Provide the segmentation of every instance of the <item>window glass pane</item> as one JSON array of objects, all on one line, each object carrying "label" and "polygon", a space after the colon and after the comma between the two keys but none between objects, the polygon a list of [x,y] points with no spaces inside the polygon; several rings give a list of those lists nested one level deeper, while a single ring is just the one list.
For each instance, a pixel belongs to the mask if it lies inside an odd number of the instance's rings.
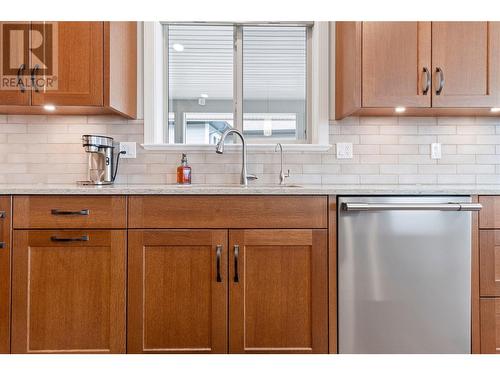
[{"label": "window glass pane", "polygon": [[[219,137],[225,126],[233,126],[233,44],[234,26],[198,25],[168,25],[168,57],[168,111],[174,115],[169,117],[168,125],[169,143],[209,144]],[[224,118],[219,118],[218,114],[225,114]],[[230,113],[230,118],[225,115]]]},{"label": "window glass pane", "polygon": [[306,138],[306,128],[307,120],[306,110],[307,44],[307,27],[269,26],[243,26],[243,129],[245,136],[252,138],[302,140]]}]

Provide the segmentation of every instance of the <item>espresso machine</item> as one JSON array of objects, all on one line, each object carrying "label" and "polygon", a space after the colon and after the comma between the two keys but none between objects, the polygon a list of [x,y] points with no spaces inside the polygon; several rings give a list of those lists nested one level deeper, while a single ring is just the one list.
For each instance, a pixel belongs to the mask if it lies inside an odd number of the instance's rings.
[{"label": "espresso machine", "polygon": [[115,167],[114,156],[113,138],[99,135],[82,135],[82,144],[85,150],[88,154],[88,179],[85,181],[79,181],[79,184],[88,185],[112,185],[116,177],[120,155],[126,153],[123,151],[118,153]]}]

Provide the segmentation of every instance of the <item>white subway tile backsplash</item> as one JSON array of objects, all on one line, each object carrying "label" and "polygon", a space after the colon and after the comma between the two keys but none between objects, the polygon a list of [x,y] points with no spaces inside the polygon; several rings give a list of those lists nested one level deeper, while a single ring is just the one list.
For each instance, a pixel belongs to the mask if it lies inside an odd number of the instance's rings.
[{"label": "white subway tile backsplash", "polygon": [[[284,169],[291,171],[290,183],[311,184],[500,184],[500,118],[450,117],[350,117],[343,120],[330,122],[330,141],[334,146],[326,153],[290,152],[285,149]],[[0,183],[71,183],[85,178],[87,156],[81,147],[81,134],[94,134],[112,135],[118,141],[143,142],[143,129],[142,120],[127,120],[118,116],[34,116],[0,115]],[[158,184],[175,183],[181,152],[146,151],[138,146],[136,159],[121,160],[117,182]],[[218,155],[211,151],[207,152],[188,152],[188,159],[193,169],[193,183],[238,183],[241,169],[239,152],[228,152],[223,155]],[[257,152],[253,150],[248,152],[249,172],[258,174],[259,179],[252,184],[277,183],[280,169],[280,158],[278,152]],[[334,145],[337,141],[353,143],[354,154],[352,159],[337,159]],[[430,158],[430,145],[439,141],[442,145],[442,158],[437,160]]]}]

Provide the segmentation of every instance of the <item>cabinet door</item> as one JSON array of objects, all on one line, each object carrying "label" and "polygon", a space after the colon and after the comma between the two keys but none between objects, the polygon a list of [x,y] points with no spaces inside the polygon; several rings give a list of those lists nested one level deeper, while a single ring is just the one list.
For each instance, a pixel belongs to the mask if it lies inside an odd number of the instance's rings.
[{"label": "cabinet door", "polygon": [[482,230],[480,233],[480,292],[481,296],[500,296],[500,230]]},{"label": "cabinet door", "polygon": [[10,243],[11,201],[11,197],[4,197],[0,196],[0,354],[10,352],[10,256],[11,248]]},{"label": "cabinet door", "polygon": [[432,103],[432,107],[491,107],[500,105],[500,23],[496,22],[432,22],[432,61],[434,80]]},{"label": "cabinet door", "polygon": [[[37,63],[39,67],[36,71],[37,90],[32,89],[32,105],[39,105],[49,104],[65,106],[103,106],[103,22],[55,22],[39,23],[33,22],[32,27],[32,49],[42,48],[41,54],[33,54],[30,64],[32,70]],[[38,61],[36,56],[42,55],[47,61]],[[44,42],[39,44],[42,37]]]},{"label": "cabinet door", "polygon": [[481,298],[480,304],[481,326],[481,353],[486,354],[500,354],[500,298]]},{"label": "cabinet door", "polygon": [[125,353],[126,307],[126,232],[117,230],[112,231],[36,230],[14,231],[13,252],[12,345],[12,353]]},{"label": "cabinet door", "polygon": [[363,22],[362,27],[362,103],[363,107],[394,107],[398,106],[413,107],[431,107],[431,89],[430,85],[431,75],[431,63],[430,59],[431,51],[431,22]]},{"label": "cabinet door", "polygon": [[30,105],[31,97],[30,88],[27,79],[29,75],[29,36],[30,22],[0,22],[0,45],[1,47],[0,54],[2,70],[0,73],[1,82],[0,87],[0,105],[18,105],[25,106]]},{"label": "cabinet door", "polygon": [[238,230],[230,231],[230,299],[230,327],[229,340],[231,353],[328,353],[328,322],[327,269],[327,230],[277,230]]},{"label": "cabinet door", "polygon": [[227,230],[147,230],[145,231],[129,231],[129,246],[128,321],[128,352],[135,353],[227,353]]}]

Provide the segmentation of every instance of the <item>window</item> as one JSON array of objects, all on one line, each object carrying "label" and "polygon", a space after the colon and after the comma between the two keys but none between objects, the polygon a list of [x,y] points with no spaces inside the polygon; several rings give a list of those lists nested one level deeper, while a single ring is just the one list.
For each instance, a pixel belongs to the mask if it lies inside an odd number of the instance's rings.
[{"label": "window", "polygon": [[164,43],[168,47],[165,59],[165,95],[169,117],[166,143],[197,144],[213,144],[227,128],[236,127],[255,143],[262,143],[284,141],[293,143],[307,141],[307,80],[308,75],[307,52],[309,26],[301,25],[289,26],[267,25],[163,24]]},{"label": "window", "polygon": [[327,22],[305,23],[263,23],[259,24],[207,23],[175,23],[143,22],[143,53],[144,85],[144,149],[211,149],[226,129],[233,127],[243,132],[248,140],[249,146],[270,150],[276,142],[281,142],[296,150],[324,151],[329,148],[328,122],[329,118],[329,38],[332,30]]}]

